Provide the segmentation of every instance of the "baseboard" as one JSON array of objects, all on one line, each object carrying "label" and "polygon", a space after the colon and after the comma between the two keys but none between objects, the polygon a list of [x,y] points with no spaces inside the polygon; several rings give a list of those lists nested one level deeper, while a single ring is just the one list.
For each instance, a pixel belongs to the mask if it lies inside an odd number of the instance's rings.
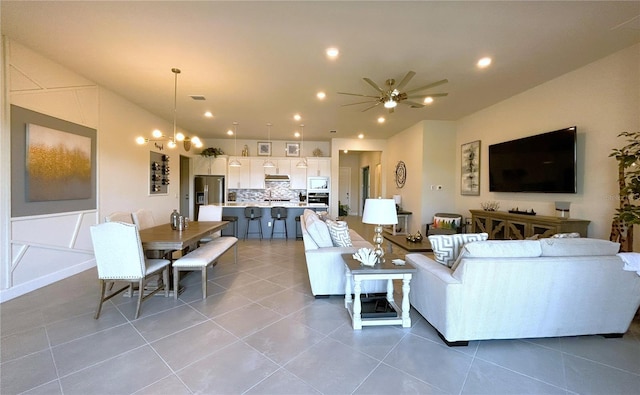
[{"label": "baseboard", "polygon": [[439,337],[440,337],[447,346],[451,347],[455,347],[468,346],[469,342],[470,341],[455,341],[451,342],[446,339],[438,330],[437,333]]}]

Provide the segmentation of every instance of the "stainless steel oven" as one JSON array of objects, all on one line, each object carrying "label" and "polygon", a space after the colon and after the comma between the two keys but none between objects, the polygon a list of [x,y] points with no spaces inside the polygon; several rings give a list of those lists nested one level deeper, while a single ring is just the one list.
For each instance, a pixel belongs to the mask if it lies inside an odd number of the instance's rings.
[{"label": "stainless steel oven", "polygon": [[307,196],[307,200],[309,205],[318,204],[324,204],[329,205],[329,193],[321,192],[310,192]]}]

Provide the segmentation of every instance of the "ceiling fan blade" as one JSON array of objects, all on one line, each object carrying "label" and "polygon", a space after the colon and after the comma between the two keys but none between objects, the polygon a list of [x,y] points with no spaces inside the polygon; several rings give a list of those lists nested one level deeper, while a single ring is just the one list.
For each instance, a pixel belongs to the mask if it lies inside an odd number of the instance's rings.
[{"label": "ceiling fan blade", "polygon": [[353,93],[341,92],[337,92],[338,94],[347,95],[363,97],[368,97],[378,99],[378,96],[366,95]]},{"label": "ceiling fan blade", "polygon": [[382,102],[377,102],[377,103],[371,106],[366,108],[363,110],[361,111],[363,112],[367,111],[379,105]]},{"label": "ceiling fan blade", "polygon": [[406,100],[402,101],[400,103],[408,105],[412,107],[420,108],[425,106],[424,105],[420,103],[410,101]]},{"label": "ceiling fan blade", "polygon": [[447,83],[448,81],[447,79],[443,79],[443,80],[438,81],[425,86],[424,86],[406,91],[405,93],[408,94],[424,90],[431,88]]},{"label": "ceiling fan blade", "polygon": [[368,100],[370,101],[357,102],[355,103],[343,104],[340,106],[349,106],[361,104],[372,103],[376,101],[374,100]]},{"label": "ceiling fan blade", "polygon": [[430,97],[443,97],[448,96],[448,93],[436,93],[430,94],[432,93],[426,93],[426,94],[410,96],[406,97],[409,99],[421,98]]},{"label": "ceiling fan blade", "polygon": [[396,89],[399,91],[401,91],[404,87],[413,77],[416,73],[412,71],[409,71],[405,76],[395,88]]},{"label": "ceiling fan blade", "polygon": [[381,93],[384,93],[384,91],[374,82],[370,79],[366,77],[364,77],[363,80],[373,87],[375,89]]}]

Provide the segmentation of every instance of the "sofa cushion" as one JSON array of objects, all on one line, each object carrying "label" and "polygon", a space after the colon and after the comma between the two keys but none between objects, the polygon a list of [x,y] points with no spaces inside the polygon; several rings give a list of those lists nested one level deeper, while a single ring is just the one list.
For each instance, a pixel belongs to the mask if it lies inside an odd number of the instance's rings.
[{"label": "sofa cushion", "polygon": [[589,238],[549,238],[540,240],[542,256],[604,256],[617,254],[619,251],[620,244],[606,240]]},{"label": "sofa cushion", "polygon": [[430,242],[434,253],[434,260],[449,267],[452,267],[458,257],[461,249],[464,244],[470,242],[487,240],[489,234],[485,233],[479,233],[477,234],[464,234],[442,235],[433,235],[427,236]]},{"label": "sofa cushion", "polygon": [[454,230],[460,227],[461,217],[455,218],[434,216],[433,223],[431,227],[435,229],[450,229]]},{"label": "sofa cushion", "polygon": [[503,258],[514,258],[539,257],[542,253],[540,241],[536,240],[488,240],[464,244],[463,248],[465,252],[465,257],[471,257],[484,258],[488,257]]},{"label": "sofa cushion", "polygon": [[332,242],[333,242],[333,246],[340,247],[349,247],[353,246],[350,236],[349,228],[345,221],[335,221],[330,219],[326,219],[325,222],[327,225]]},{"label": "sofa cushion", "polygon": [[319,218],[312,210],[305,210],[303,214],[304,216],[306,228],[309,235],[318,246],[320,248],[329,247],[333,247],[333,243],[326,223]]}]

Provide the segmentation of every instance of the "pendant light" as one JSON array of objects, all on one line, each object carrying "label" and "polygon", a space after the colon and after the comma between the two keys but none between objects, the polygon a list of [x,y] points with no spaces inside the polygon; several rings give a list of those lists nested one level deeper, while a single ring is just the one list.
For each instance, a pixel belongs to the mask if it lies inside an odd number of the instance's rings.
[{"label": "pendant light", "polygon": [[141,136],[136,138],[136,142],[139,144],[144,144],[151,141],[157,142],[154,145],[160,150],[164,149],[162,145],[157,143],[166,141],[169,148],[176,148],[176,141],[183,141],[183,146],[185,151],[189,151],[192,145],[198,148],[202,148],[203,144],[197,136],[189,137],[185,136],[182,132],[177,132],[177,82],[178,76],[181,72],[181,70],[177,68],[172,68],[171,70],[174,74],[174,96],[173,119],[173,138],[169,138],[163,135],[162,132],[156,129],[152,134],[153,138],[151,139],[145,138]]},{"label": "pendant light", "polygon": [[237,128],[238,122],[233,122],[234,128],[234,153],[235,157],[229,162],[229,166],[232,167],[240,167],[243,165],[237,159]]},{"label": "pendant light", "polygon": [[[268,158],[264,161],[263,166],[265,168],[271,168],[275,167],[274,163],[269,159],[271,158]],[[266,124],[268,128],[268,141],[270,149],[271,149],[271,145],[270,134],[272,124],[270,122]],[[268,154],[271,155],[271,153]]]},{"label": "pendant light", "polygon": [[306,158],[303,156],[304,132],[304,124],[300,124],[301,132],[301,141],[300,150],[301,160],[297,163],[296,167],[299,168],[307,168],[308,166]]}]

